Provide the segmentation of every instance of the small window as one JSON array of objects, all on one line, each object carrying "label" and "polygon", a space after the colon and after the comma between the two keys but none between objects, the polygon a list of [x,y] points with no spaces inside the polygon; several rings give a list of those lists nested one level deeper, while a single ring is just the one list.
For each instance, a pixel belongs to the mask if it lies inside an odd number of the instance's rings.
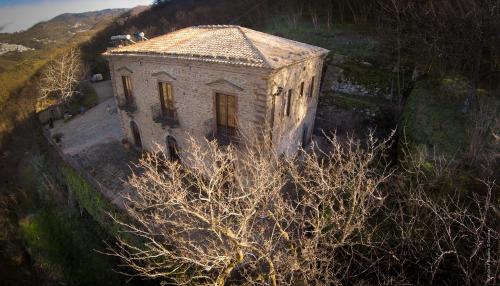
[{"label": "small window", "polygon": [[291,111],[292,99],[292,90],[290,89],[287,94],[286,106],[285,113],[286,111],[285,115],[287,116],[290,116]]},{"label": "small window", "polygon": [[301,82],[300,87],[300,96],[302,97],[303,96],[304,88],[304,82]]},{"label": "small window", "polygon": [[162,114],[166,115],[167,114],[174,109],[174,104],[173,99],[172,88],[171,84],[164,82],[159,82],[159,93],[161,106]]},{"label": "small window", "polygon": [[309,93],[309,97],[312,97],[314,92],[315,82],[315,77],[313,76],[311,80],[310,90]]},{"label": "small window", "polygon": [[122,76],[122,82],[125,98],[127,103],[129,104],[133,102],[133,98],[131,81],[129,76]]}]

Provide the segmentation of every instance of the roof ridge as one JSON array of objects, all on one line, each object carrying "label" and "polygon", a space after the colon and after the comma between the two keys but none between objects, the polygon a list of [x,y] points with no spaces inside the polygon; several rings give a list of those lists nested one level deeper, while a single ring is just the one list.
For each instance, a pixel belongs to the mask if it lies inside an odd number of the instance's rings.
[{"label": "roof ridge", "polygon": [[192,27],[195,28],[203,28],[207,29],[224,28],[232,28],[241,27],[237,25],[225,25],[217,24],[215,25],[199,25]]},{"label": "roof ridge", "polygon": [[253,41],[252,41],[248,38],[246,34],[243,30],[241,26],[236,26],[238,31],[240,32],[246,41],[254,51],[256,51],[265,64],[265,67],[270,68],[271,66],[270,62],[267,59],[261,51],[254,45]]}]

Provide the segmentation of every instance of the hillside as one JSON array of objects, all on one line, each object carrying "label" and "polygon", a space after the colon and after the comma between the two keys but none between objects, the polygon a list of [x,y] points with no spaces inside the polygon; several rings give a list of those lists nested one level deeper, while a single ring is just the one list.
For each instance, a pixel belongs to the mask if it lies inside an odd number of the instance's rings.
[{"label": "hillside", "polygon": [[[17,122],[23,119],[33,112],[37,94],[36,89],[30,82],[38,73],[41,68],[52,58],[71,47],[75,47],[91,38],[98,32],[108,26],[113,22],[115,18],[128,13],[135,13],[144,9],[144,7],[139,7],[131,11],[124,9],[112,9],[100,11],[76,14],[63,14],[45,22],[40,23],[25,31],[11,34],[0,34],[0,41],[30,46],[37,49],[24,52],[10,52],[0,55],[0,147],[6,133],[11,131]],[[10,99],[24,94],[23,98]],[[30,98],[25,98],[26,94]],[[24,101],[21,105],[20,101]]]},{"label": "hillside", "polygon": [[104,10],[81,13],[68,13],[57,16],[47,21],[41,22],[24,31],[13,33],[0,33],[0,42],[4,42],[14,44],[20,44],[31,48],[42,49],[48,46],[59,44],[69,40],[79,33],[83,33],[91,30],[95,30],[98,23],[102,24],[103,21],[110,22],[116,17],[126,12],[129,9],[108,9]]}]

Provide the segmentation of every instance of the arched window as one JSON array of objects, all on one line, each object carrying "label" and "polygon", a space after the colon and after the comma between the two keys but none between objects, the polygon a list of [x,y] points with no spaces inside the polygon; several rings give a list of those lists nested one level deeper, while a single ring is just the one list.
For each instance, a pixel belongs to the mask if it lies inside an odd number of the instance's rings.
[{"label": "arched window", "polygon": [[179,161],[178,149],[178,145],[174,137],[173,137],[169,135],[166,139],[167,153],[168,151],[169,159],[172,161]]},{"label": "arched window", "polygon": [[137,125],[134,121],[132,121],[130,122],[130,126],[132,133],[133,137],[135,146],[136,147],[140,149],[142,149],[142,142],[138,126]]}]

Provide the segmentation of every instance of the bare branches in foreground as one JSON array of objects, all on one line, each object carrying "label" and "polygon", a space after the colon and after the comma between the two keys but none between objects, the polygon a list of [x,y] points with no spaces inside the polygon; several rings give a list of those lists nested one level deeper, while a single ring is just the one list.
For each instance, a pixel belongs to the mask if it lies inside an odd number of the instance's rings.
[{"label": "bare branches in foreground", "polygon": [[140,175],[135,175],[129,180],[135,192],[127,198],[128,211],[133,223],[123,223],[127,231],[141,238],[144,244],[138,247],[120,239],[120,248],[114,252],[128,265],[145,277],[169,277],[173,284],[194,284],[223,285],[229,281],[245,281],[249,284],[291,285],[301,281],[308,284],[336,283],[338,279],[336,274],[348,265],[339,265],[335,257],[337,249],[351,244],[366,243],[364,233],[367,219],[382,200],[377,187],[387,179],[389,172],[376,168],[379,153],[386,148],[386,142],[377,143],[374,139],[363,149],[358,142],[351,140],[344,147],[334,138],[330,142],[331,148],[328,152],[305,154],[302,160],[280,158],[269,149],[233,148],[223,150],[214,142],[207,142],[203,145],[193,142],[183,165],[168,161],[165,157],[149,155],[140,162],[144,172]]},{"label": "bare branches in foreground", "polygon": [[146,155],[141,161],[142,172],[131,177],[129,182],[135,191],[125,199],[130,221],[117,221],[125,231],[112,251],[139,276],[160,280],[167,284],[180,285],[332,285],[360,284],[421,285],[439,283],[496,285],[500,271],[498,219],[500,214],[496,204],[498,187],[494,182],[479,182],[485,192],[473,194],[467,201],[456,192],[443,196],[433,192],[452,171],[449,161],[408,156],[408,163],[403,163],[401,169],[389,169],[385,156],[389,142],[378,142],[371,137],[365,145],[351,139],[341,143],[336,137],[330,139],[328,150],[303,152],[296,158],[281,158],[267,148],[219,147],[215,141],[200,144],[194,141],[185,151],[183,164],[169,161],[164,155]]}]

